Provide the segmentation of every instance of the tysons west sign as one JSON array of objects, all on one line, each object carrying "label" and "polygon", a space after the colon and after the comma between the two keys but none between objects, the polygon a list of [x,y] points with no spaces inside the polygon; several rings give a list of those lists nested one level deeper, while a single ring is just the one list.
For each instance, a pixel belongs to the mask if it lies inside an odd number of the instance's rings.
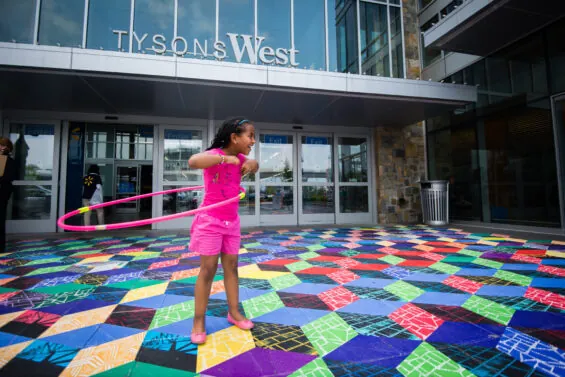
[{"label": "tysons west sign", "polygon": [[[262,46],[266,37],[259,37],[255,38],[251,35],[227,33],[229,39],[231,50],[237,62],[241,63],[244,56],[247,56],[250,63],[255,65],[259,61],[265,64],[273,64],[285,66],[298,66],[296,55],[300,52],[293,48],[288,49],[284,48],[275,48],[268,46]],[[187,54],[199,55],[205,58],[211,56],[218,60],[224,60],[228,55],[228,47],[223,41],[216,41],[213,45],[214,51],[210,53],[208,49],[208,42],[206,39],[203,44],[195,38],[192,44],[193,49],[190,52],[190,46],[188,41],[184,37],[178,36],[173,39],[168,47],[166,37],[160,34],[155,34],[150,39],[154,45],[146,49],[162,55],[167,52],[172,52],[178,56],[183,56]],[[137,43],[137,51],[144,51],[144,43],[148,40],[149,34],[146,33],[140,36],[133,32],[134,43]],[[122,37],[128,35],[128,32],[123,30],[112,30],[118,36],[118,50],[122,50]],[[136,50],[132,45],[132,50]]]}]

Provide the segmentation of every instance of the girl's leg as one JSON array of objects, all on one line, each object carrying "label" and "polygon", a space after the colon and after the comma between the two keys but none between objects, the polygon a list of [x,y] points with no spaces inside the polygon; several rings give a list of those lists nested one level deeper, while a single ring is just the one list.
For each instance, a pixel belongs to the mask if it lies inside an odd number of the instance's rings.
[{"label": "girl's leg", "polygon": [[221,260],[224,273],[224,283],[228,304],[229,312],[232,318],[237,321],[241,321],[247,319],[239,311],[238,305],[239,303],[239,290],[238,267],[238,254],[229,254],[221,253]]},{"label": "girl's leg", "polygon": [[195,313],[192,333],[201,333],[205,332],[205,316],[212,284],[218,265],[218,256],[216,255],[209,256],[201,255],[200,258],[201,262],[199,274],[195,286]]},{"label": "girl's leg", "polygon": [[[90,226],[90,223],[91,211],[86,211],[84,214],[84,225],[86,226]],[[83,199],[83,206],[88,207],[90,204],[88,199]]]},{"label": "girl's leg", "polygon": [[98,224],[99,225],[104,225],[104,210],[103,208],[99,208],[97,209],[96,209]]}]

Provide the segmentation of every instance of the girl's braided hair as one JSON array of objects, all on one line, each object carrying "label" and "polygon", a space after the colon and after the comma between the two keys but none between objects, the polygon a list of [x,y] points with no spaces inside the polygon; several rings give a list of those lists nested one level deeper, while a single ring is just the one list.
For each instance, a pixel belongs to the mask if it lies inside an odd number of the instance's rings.
[{"label": "girl's braided hair", "polygon": [[235,134],[239,135],[244,131],[246,123],[251,123],[250,121],[242,117],[238,117],[224,121],[222,125],[218,131],[211,145],[207,150],[219,148],[223,148],[228,147],[231,141],[231,135],[235,133]]}]

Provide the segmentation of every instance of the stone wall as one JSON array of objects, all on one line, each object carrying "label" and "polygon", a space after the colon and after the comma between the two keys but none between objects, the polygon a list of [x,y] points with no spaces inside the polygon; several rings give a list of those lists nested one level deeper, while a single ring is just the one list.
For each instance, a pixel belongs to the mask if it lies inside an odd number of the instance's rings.
[{"label": "stone wall", "polygon": [[421,207],[419,185],[419,180],[425,179],[425,152],[423,126],[421,122],[414,125],[403,127],[379,127],[375,129],[375,133],[377,173],[377,192],[378,220],[379,224],[409,224],[421,221]]},{"label": "stone wall", "polygon": [[[403,127],[376,127],[375,132],[377,175],[378,220],[379,224],[409,224],[421,221],[421,210],[420,193],[418,181],[425,178],[425,151],[423,122]],[[405,59],[407,79],[420,79],[419,41],[417,14],[417,0],[403,0],[403,9],[405,50],[406,54]]]}]

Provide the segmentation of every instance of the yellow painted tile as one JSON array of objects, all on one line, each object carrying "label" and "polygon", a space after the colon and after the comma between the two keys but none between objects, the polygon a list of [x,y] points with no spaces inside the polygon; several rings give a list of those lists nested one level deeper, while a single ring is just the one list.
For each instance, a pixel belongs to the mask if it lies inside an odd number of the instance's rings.
[{"label": "yellow painted tile", "polygon": [[251,332],[242,330],[234,326],[229,327],[229,328],[219,331],[208,336],[206,343],[198,347],[197,366],[197,372],[210,368],[241,354],[255,348],[255,344]]},{"label": "yellow painted tile", "polygon": [[80,265],[94,263],[101,262],[105,262],[109,260],[109,259],[113,257],[113,255],[107,255],[105,256],[101,256],[89,258],[86,258],[75,264]]},{"label": "yellow painted tile", "polygon": [[0,315],[0,327],[4,326],[6,324],[16,318],[20,315],[24,313],[26,311],[19,311],[19,312],[4,314],[5,315]]},{"label": "yellow painted tile", "polygon": [[446,246],[457,248],[463,249],[467,247],[467,245],[465,244],[455,242],[451,242]]},{"label": "yellow painted tile", "polygon": [[212,283],[210,296],[211,295],[225,291],[224,281],[222,280],[218,281],[216,281]]},{"label": "yellow painted tile", "polygon": [[551,242],[552,244],[559,245],[565,245],[565,241],[559,241],[555,240]]},{"label": "yellow painted tile", "polygon": [[127,251],[125,252],[120,252],[119,255],[136,256],[134,257],[141,256],[142,256],[146,254],[144,251]]},{"label": "yellow painted tile", "polygon": [[136,289],[129,291],[123,299],[122,299],[121,303],[125,303],[164,294],[168,286],[168,282],[163,283]]},{"label": "yellow painted tile", "polygon": [[108,318],[117,305],[112,305],[104,307],[65,316],[61,318],[53,325],[44,332],[39,338],[41,338],[66,332],[102,323]]},{"label": "yellow painted tile", "polygon": [[425,245],[418,245],[412,248],[427,252],[434,250],[434,247],[429,246]]},{"label": "yellow painted tile", "polygon": [[242,274],[247,274],[253,272],[257,272],[261,271],[257,265],[255,264],[251,264],[246,266],[240,267],[238,269],[239,276],[241,277]]},{"label": "yellow painted tile", "polygon": [[270,280],[270,279],[289,274],[288,272],[265,271],[251,271],[253,272],[243,273],[243,275],[240,271],[239,276],[240,278],[244,278],[261,279]]},{"label": "yellow painted tile", "polygon": [[526,243],[527,241],[528,240],[513,238],[508,238],[507,241],[511,242]]},{"label": "yellow painted tile", "polygon": [[565,252],[553,251],[547,251],[546,255],[549,256],[551,256],[559,258],[565,258]]},{"label": "yellow painted tile", "polygon": [[409,243],[411,243],[419,245],[425,244],[428,241],[416,239],[411,239],[406,241]]},{"label": "yellow painted tile", "polygon": [[0,279],[0,286],[2,286],[18,278],[18,276],[17,276],[10,278]]},{"label": "yellow painted tile", "polygon": [[12,345],[6,347],[0,348],[0,369],[2,368],[9,362],[17,355],[21,352],[30,344],[35,340],[31,340],[25,342]]},{"label": "yellow painted tile", "polygon": [[101,345],[80,350],[77,355],[59,377],[85,377],[94,375],[120,366],[134,361],[145,336],[145,332],[121,339],[105,343]]},{"label": "yellow painted tile", "polygon": [[438,241],[449,242],[454,242],[457,240],[455,239],[444,237],[440,237],[442,238],[438,238]]},{"label": "yellow painted tile", "polygon": [[378,245],[385,246],[385,247],[389,247],[395,245],[395,243],[388,241],[380,241],[375,243]]},{"label": "yellow painted tile", "polygon": [[486,239],[482,239],[478,241],[477,240],[477,244],[487,245],[492,246],[496,246],[499,244],[496,242],[487,241]]}]

